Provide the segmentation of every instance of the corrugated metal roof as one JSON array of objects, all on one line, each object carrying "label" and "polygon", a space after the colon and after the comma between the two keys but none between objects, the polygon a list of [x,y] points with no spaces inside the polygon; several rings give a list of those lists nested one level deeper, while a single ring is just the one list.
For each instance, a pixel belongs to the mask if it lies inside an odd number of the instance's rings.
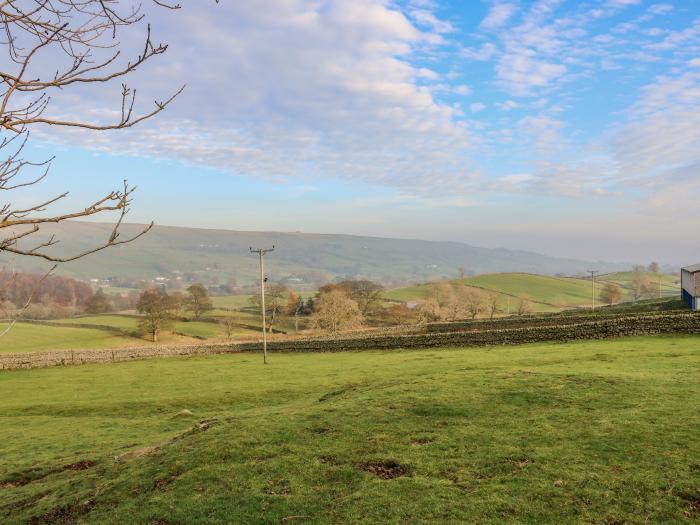
[{"label": "corrugated metal roof", "polygon": [[693,273],[700,272],[700,263],[693,265],[682,268],[682,270],[689,271],[687,272]]}]

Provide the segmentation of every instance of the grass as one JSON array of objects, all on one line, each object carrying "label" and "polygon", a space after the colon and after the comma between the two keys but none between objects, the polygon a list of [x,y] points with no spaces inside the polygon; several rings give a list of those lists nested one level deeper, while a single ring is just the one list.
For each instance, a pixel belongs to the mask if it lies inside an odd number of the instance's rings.
[{"label": "grass", "polygon": [[[680,279],[679,275],[656,274],[649,272],[644,272],[650,281],[655,283],[659,283],[659,288],[662,296],[680,296],[680,288],[679,283]],[[629,291],[632,287],[632,280],[634,276],[634,272],[619,272],[615,273],[605,274],[598,277],[601,282],[614,282]]]},{"label": "grass", "polygon": [[[680,336],[482,349],[313,354],[273,354],[269,366],[262,366],[260,356],[245,354],[0,373],[0,508],[5,523],[43,522],[120,523],[317,523],[689,523],[700,519],[700,415],[696,409],[700,391],[700,337]],[[143,457],[114,461],[115,455],[141,449]],[[193,417],[175,417],[183,408],[192,411]],[[202,429],[195,422],[210,420]]]},{"label": "grass", "polygon": [[[0,339],[0,353],[26,352],[71,349],[112,348],[122,346],[131,346],[141,344],[147,344],[147,341],[115,334],[97,329],[47,326],[21,323],[16,324],[7,334]],[[0,324],[0,330],[4,329],[7,324]]]},{"label": "grass", "polygon": [[131,317],[120,315],[110,315],[98,315],[60,319],[55,321],[58,323],[74,323],[101,326],[108,326],[122,329],[123,330],[135,332],[137,329],[137,320],[135,317]]},{"label": "grass", "polygon": [[[512,298],[526,293],[534,303],[532,308],[537,312],[551,312],[573,307],[589,306],[591,302],[591,281],[586,279],[559,277],[521,273],[493,273],[466,278],[461,282],[464,284],[498,292]],[[387,291],[384,297],[388,299],[403,301],[426,299],[430,289],[428,285],[415,285]],[[598,297],[605,282],[615,282],[625,288],[630,287],[633,272],[620,272],[599,276],[596,281],[596,294]],[[671,296],[678,295],[677,277],[668,275],[652,277],[660,281],[663,296]],[[513,309],[515,304],[516,299],[510,299]]]},{"label": "grass", "polygon": [[[535,311],[544,312],[558,311],[565,307],[572,307],[590,304],[591,288],[590,281],[573,278],[563,278],[531,274],[515,273],[500,273],[496,274],[485,274],[464,279],[460,282],[466,285],[499,292],[504,295],[503,302],[510,298],[513,309],[520,294],[527,294],[534,303],[533,307]],[[405,301],[425,299],[428,295],[431,288],[427,285],[417,285],[388,291],[384,295],[388,299]]]}]

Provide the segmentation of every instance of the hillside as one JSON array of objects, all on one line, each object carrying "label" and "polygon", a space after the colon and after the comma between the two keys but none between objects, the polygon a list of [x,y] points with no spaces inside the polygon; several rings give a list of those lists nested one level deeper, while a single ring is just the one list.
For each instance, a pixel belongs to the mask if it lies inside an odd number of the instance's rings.
[{"label": "hillside", "polygon": [[[530,252],[476,247],[461,243],[395,239],[341,235],[329,235],[296,233],[248,232],[156,226],[150,233],[131,244],[121,246],[60,266],[59,273],[80,278],[101,278],[114,277],[140,279],[150,279],[160,276],[171,276],[178,272],[193,272],[199,277],[225,282],[233,278],[241,284],[253,283],[257,275],[257,259],[249,253],[249,246],[276,246],[275,252],[269,256],[267,267],[271,279],[294,278],[296,283],[322,283],[337,277],[362,277],[389,282],[415,282],[454,276],[460,266],[473,273],[518,271],[546,274],[562,273],[575,274],[584,272],[592,263],[578,260],[552,257]],[[45,227],[42,231],[45,236],[55,234],[61,241],[55,248],[57,254],[68,254],[94,247],[108,236],[111,225],[97,223],[73,222]],[[21,269],[34,269],[42,265],[37,261],[18,258],[13,262]],[[623,270],[623,265],[596,262],[595,266],[605,271]],[[138,231],[139,225],[124,225],[123,236]]]},{"label": "hillside", "polygon": [[[461,281],[465,285],[498,292],[504,295],[504,299],[508,297],[515,298],[525,293],[534,303],[534,311],[550,311],[568,307],[587,306],[591,305],[591,282],[587,279],[548,276],[522,273],[500,273],[496,274],[485,274],[467,278]],[[386,299],[404,301],[419,300],[427,297],[430,289],[429,283],[390,290],[384,294]],[[600,276],[596,281],[596,298],[606,282],[615,282],[628,290],[632,277],[632,272],[618,272]],[[661,281],[661,291],[664,296],[673,296],[678,294],[677,277],[663,275],[655,277]]]}]

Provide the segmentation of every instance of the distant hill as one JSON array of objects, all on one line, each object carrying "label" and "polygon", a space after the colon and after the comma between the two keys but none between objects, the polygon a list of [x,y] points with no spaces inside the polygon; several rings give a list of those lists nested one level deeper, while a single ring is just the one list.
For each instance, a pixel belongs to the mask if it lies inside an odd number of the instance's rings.
[{"label": "distant hill", "polygon": [[[526,251],[480,248],[457,242],[440,242],[341,235],[265,232],[251,232],[157,226],[151,232],[133,243],[113,248],[61,266],[59,272],[65,275],[86,279],[112,277],[142,279],[173,276],[178,272],[193,272],[224,283],[233,277],[240,284],[253,283],[257,276],[257,258],[249,253],[249,247],[267,247],[274,244],[277,250],[267,258],[267,272],[272,280],[287,278],[298,284],[320,282],[342,277],[363,277],[389,282],[416,282],[455,276],[459,267],[463,267],[470,273],[503,272],[527,272],[543,274],[582,274],[592,265],[602,271],[624,270],[624,265],[553,257]],[[111,228],[109,224],[81,222],[72,222],[44,227],[42,235],[54,234],[62,241],[54,248],[59,255],[92,248],[107,237]],[[16,258],[13,263],[20,269],[34,269],[42,266],[40,262],[26,258]],[[126,236],[139,230],[140,225],[125,225],[122,233]]]}]

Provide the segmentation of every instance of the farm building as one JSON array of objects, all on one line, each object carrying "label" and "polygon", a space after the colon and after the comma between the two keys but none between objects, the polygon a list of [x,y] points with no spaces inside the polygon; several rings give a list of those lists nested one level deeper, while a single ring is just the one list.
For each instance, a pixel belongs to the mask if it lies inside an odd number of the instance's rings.
[{"label": "farm building", "polygon": [[683,301],[693,310],[700,310],[700,264],[696,264],[681,269],[681,285]]}]

